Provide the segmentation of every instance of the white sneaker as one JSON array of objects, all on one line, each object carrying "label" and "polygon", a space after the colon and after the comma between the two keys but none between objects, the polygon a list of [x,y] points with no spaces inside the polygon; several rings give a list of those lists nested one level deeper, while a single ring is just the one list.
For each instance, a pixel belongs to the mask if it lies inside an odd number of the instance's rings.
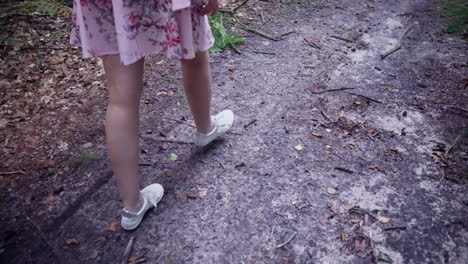
[{"label": "white sneaker", "polygon": [[143,200],[143,204],[141,208],[138,212],[131,212],[124,209],[123,208],[121,223],[122,228],[126,230],[133,230],[137,228],[142,220],[144,215],[151,208],[157,206],[158,202],[162,199],[164,192],[164,188],[159,184],[151,184],[143,189],[140,193]]},{"label": "white sneaker", "polygon": [[228,129],[232,126],[234,119],[234,113],[230,110],[225,110],[212,117],[215,127],[211,132],[207,134],[203,134],[198,132],[196,133],[194,141],[195,145],[200,146],[206,146],[216,138],[226,133]]}]

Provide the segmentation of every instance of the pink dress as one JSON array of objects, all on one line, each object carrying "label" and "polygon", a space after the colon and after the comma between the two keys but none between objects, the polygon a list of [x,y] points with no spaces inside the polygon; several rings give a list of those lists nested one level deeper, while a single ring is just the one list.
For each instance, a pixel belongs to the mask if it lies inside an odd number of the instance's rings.
[{"label": "pink dress", "polygon": [[113,54],[119,54],[123,64],[127,65],[135,62],[146,55],[155,54],[163,54],[169,58],[178,59],[191,59],[195,57],[195,53],[207,50],[213,45],[214,41],[208,21],[207,16],[200,16],[197,11],[203,4],[203,0],[74,0],[72,27],[70,37],[70,44],[82,47],[84,58]]}]

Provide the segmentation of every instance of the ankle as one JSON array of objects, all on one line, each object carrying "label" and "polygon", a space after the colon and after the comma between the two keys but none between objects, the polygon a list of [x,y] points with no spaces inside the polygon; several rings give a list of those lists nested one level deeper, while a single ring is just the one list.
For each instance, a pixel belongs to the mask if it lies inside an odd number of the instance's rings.
[{"label": "ankle", "polygon": [[135,213],[139,212],[140,210],[143,206],[144,200],[143,202],[143,198],[140,194],[139,200],[135,203],[136,202],[130,203],[125,203],[124,201],[124,210]]},{"label": "ankle", "polygon": [[202,134],[208,134],[215,130],[216,125],[213,119],[211,119],[210,123],[206,128],[202,129],[197,129],[198,132]]}]

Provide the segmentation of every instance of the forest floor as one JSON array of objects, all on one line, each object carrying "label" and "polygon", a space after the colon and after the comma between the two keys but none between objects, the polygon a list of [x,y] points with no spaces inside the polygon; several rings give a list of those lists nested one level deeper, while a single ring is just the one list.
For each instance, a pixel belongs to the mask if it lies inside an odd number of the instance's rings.
[{"label": "forest floor", "polygon": [[[129,238],[135,238],[129,262],[169,263],[466,263],[468,256],[468,147],[462,142],[451,148],[468,124],[468,46],[466,40],[446,33],[448,20],[433,12],[442,2],[421,0],[373,1],[318,0],[314,1],[250,1],[236,10],[236,18],[273,38],[242,31],[233,22],[231,30],[248,39],[239,49],[241,54],[228,51],[212,55],[214,112],[229,108],[237,115],[232,131],[208,147],[199,148],[190,143],[195,129],[184,97],[179,63],[157,56],[147,58],[141,112],[141,166],[142,186],[159,181],[167,192],[157,209],[148,214],[135,232],[123,231],[119,224],[120,202],[106,154],[103,128],[106,94],[102,65],[98,59],[81,60],[79,50],[66,46],[67,23],[62,20],[41,29],[55,32],[57,41],[42,50],[19,48],[7,52],[1,59],[1,107],[0,221],[0,263],[121,263]],[[401,49],[382,59],[380,55],[396,45],[402,35]],[[33,41],[50,41],[50,36]],[[28,28],[27,21],[17,24]]]}]

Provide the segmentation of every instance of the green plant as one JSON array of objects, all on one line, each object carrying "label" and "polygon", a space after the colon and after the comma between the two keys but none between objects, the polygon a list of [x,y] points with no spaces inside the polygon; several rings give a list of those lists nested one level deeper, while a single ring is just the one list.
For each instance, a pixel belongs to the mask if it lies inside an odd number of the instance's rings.
[{"label": "green plant", "polygon": [[10,5],[0,10],[1,16],[13,14],[32,15],[37,14],[41,15],[52,16],[61,15],[66,17],[71,16],[72,10],[71,8],[63,4],[56,0],[30,0]]},{"label": "green plant", "polygon": [[457,33],[464,30],[468,30],[468,3],[448,3],[441,7],[436,10],[437,13],[445,15],[449,18],[449,26],[446,31],[451,34]]},{"label": "green plant", "polygon": [[210,51],[213,52],[219,52],[229,48],[237,49],[238,45],[239,45],[245,42],[245,39],[241,37],[228,33],[224,25],[224,20],[222,15],[219,11],[215,16],[209,18],[210,23],[215,41],[214,45]]}]

